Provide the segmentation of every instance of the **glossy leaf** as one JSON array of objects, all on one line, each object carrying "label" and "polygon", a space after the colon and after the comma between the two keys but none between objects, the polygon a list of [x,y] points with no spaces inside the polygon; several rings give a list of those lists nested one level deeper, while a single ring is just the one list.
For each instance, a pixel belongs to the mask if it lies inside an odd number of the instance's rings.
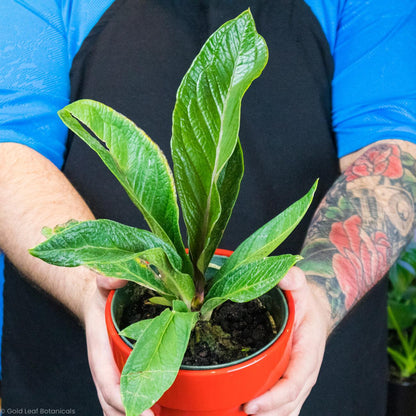
[{"label": "glossy leaf", "polygon": [[282,255],[280,256],[268,257],[249,263],[244,263],[233,269],[216,282],[211,288],[207,295],[207,303],[202,311],[203,314],[208,313],[210,308],[216,307],[220,304],[220,300],[230,300],[234,302],[247,302],[259,297],[273,288],[286,274],[289,270],[302,257],[291,255]]},{"label": "glossy leaf", "polygon": [[119,335],[122,336],[129,338],[135,341],[141,338],[142,336],[152,323],[154,319],[147,319],[139,321],[138,321],[130,325],[119,332]]},{"label": "glossy leaf", "polygon": [[208,321],[211,319],[212,313],[215,309],[228,300],[224,297],[212,297],[214,298],[205,299],[200,311],[201,318],[199,318],[203,321]]},{"label": "glossy leaf", "polygon": [[173,300],[172,305],[172,309],[176,312],[189,312],[189,311],[186,304],[183,301],[179,300]]},{"label": "glossy leaf", "polygon": [[[109,220],[92,220],[94,221],[76,222],[71,221],[68,226],[62,225],[55,228],[53,233],[49,230],[50,238],[29,251],[31,254],[51,264],[68,267],[86,266],[106,276],[129,280],[154,290],[161,294],[172,295],[183,297],[189,302],[193,295],[193,283],[191,277],[179,272],[183,261],[172,247],[150,232],[131,227]],[[163,271],[170,270],[172,275],[166,276],[165,272],[162,277],[149,266],[157,262],[158,258],[161,262],[160,266]],[[175,283],[176,292],[171,290],[175,284],[170,281],[177,276],[179,281]],[[153,250],[157,250],[158,256],[155,256]]]},{"label": "glossy leaf", "polygon": [[[242,160],[238,148],[238,135],[240,120],[240,110],[242,97],[253,80],[259,76],[267,61],[268,53],[264,39],[256,32],[255,25],[250,12],[246,11],[235,19],[228,22],[221,27],[208,39],[185,76],[179,88],[173,116],[172,154],[178,192],[188,233],[188,242],[192,259],[198,266],[199,272],[204,273],[214,248],[218,245],[222,235],[222,225],[227,223],[239,189],[239,183],[242,173]],[[231,165],[226,168],[236,172],[235,185],[221,179],[221,173],[230,160]]]},{"label": "glossy leaf", "polygon": [[309,191],[309,192],[255,232],[242,243],[237,248],[225,263],[218,274],[215,278],[214,282],[230,272],[233,269],[244,263],[252,262],[264,258],[274,251],[289,235],[299,223],[307,211],[312,201],[317,185],[317,180]]},{"label": "glossy leaf", "polygon": [[140,253],[140,258],[144,260],[156,268],[155,272],[159,275],[166,288],[178,298],[183,300],[190,310],[192,298],[195,296],[195,287],[191,276],[181,272],[171,265],[167,255],[162,248],[154,248]]},{"label": "glossy leaf", "polygon": [[68,223],[57,225],[53,228],[45,227],[43,227],[41,231],[43,236],[46,238],[49,238],[56,234],[57,234],[62,231],[80,223],[81,221],[76,220],[72,219],[67,222]]},{"label": "glossy leaf", "polygon": [[223,235],[229,220],[239,192],[241,180],[243,176],[243,156],[240,142],[238,141],[234,152],[230,159],[222,170],[217,183],[218,194],[220,199],[221,212],[219,218],[215,223],[210,234],[208,235],[205,247],[199,259],[199,263],[198,265],[200,270],[206,270]]},{"label": "glossy leaf", "polygon": [[136,416],[153,405],[173,383],[176,377],[184,356],[192,329],[195,324],[198,314],[194,312],[177,312],[166,309],[162,314],[152,320],[151,325],[144,324],[138,332],[140,332],[133,350],[124,366],[120,381],[123,403],[126,410],[126,416]]},{"label": "glossy leaf", "polygon": [[[159,147],[140,129],[129,119],[104,104],[89,100],[79,100],[59,111],[59,115],[64,123],[90,147],[95,151],[122,185],[130,198],[142,213],[150,228],[155,234],[165,241],[173,245],[181,256],[186,267],[187,261],[179,229],[179,211],[177,203],[173,176],[166,159]],[[90,132],[94,133],[98,141]]]},{"label": "glossy leaf", "polygon": [[68,267],[74,267],[91,263],[116,261],[134,257],[140,252],[153,248],[159,247],[163,249],[174,267],[181,269],[182,261],[176,251],[168,244],[150,232],[125,225],[109,220],[100,219],[80,222],[71,220],[66,224],[56,226],[53,230],[48,229],[47,233],[49,239],[30,250],[31,254],[51,264]]},{"label": "glossy leaf", "polygon": [[168,289],[155,271],[150,267],[148,263],[140,258],[140,253],[136,257],[125,260],[114,261],[107,263],[91,263],[86,266],[90,269],[95,271],[98,273],[108,277],[116,278],[130,281],[157,292],[162,296],[166,296],[170,299],[176,296]]}]

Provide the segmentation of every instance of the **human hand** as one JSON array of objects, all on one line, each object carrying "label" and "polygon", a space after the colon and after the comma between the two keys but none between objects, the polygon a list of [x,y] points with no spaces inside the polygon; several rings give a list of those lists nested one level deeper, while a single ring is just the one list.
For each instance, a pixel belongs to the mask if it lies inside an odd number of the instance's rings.
[{"label": "human hand", "polygon": [[[116,289],[122,287],[127,282],[101,276],[97,276],[97,286],[91,289],[91,293],[85,307],[84,317],[87,343],[89,364],[93,379],[96,386],[98,398],[102,407],[104,416],[124,416],[125,414],[120,393],[120,373],[114,361],[107,333],[104,315],[105,305],[108,294],[111,289]],[[141,416],[155,416],[151,410],[146,410]]]},{"label": "human hand", "polygon": [[297,416],[300,412],[302,406],[316,382],[322,361],[326,342],[330,326],[330,315],[329,306],[326,302],[307,282],[303,271],[297,267],[293,267],[281,282],[279,286],[284,290],[290,290],[294,299],[296,313],[295,318],[293,340],[293,347],[289,365],[283,377],[268,392],[246,404],[244,409],[247,414],[259,416]]}]

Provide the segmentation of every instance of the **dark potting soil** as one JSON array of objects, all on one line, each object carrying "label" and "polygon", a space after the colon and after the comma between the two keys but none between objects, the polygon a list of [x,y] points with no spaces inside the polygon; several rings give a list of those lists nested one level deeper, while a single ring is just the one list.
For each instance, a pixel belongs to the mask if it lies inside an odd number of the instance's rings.
[{"label": "dark potting soil", "polygon": [[254,353],[269,343],[276,334],[276,323],[263,305],[257,300],[243,303],[226,302],[215,310],[209,322],[198,322],[191,335],[190,342],[183,361],[184,365],[204,366],[221,364],[230,362],[244,358]]},{"label": "dark potting soil", "polygon": [[[209,322],[198,322],[191,334],[191,338],[182,364],[192,366],[206,366],[227,363],[247,357],[267,345],[275,336],[281,326],[281,322],[276,322],[260,301],[258,299],[240,304],[231,302],[227,302],[215,309]],[[160,314],[167,307],[153,304],[146,300],[155,295],[149,292],[138,295],[136,301],[131,303],[125,310],[119,322],[120,328],[123,329],[129,325],[140,320],[152,318]]]}]

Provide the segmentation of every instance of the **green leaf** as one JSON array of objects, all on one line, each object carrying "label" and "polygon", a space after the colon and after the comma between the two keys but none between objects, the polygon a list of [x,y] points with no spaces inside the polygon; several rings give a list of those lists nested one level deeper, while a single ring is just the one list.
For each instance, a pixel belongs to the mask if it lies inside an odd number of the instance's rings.
[{"label": "green leaf", "polygon": [[122,336],[132,339],[136,341],[137,339],[141,338],[144,333],[152,323],[154,319],[146,319],[134,323],[123,329],[123,330],[119,332],[119,335]]},{"label": "green leaf", "polygon": [[171,299],[176,296],[168,289],[155,271],[151,268],[147,262],[141,259],[140,254],[136,257],[131,259],[125,260],[114,261],[110,263],[88,264],[87,267],[105,276],[115,278],[127,280],[138,284],[142,286],[157,292],[161,295]]},{"label": "green leaf", "polygon": [[219,176],[217,186],[220,199],[221,211],[219,218],[215,223],[211,232],[207,237],[207,241],[204,249],[200,256],[198,266],[199,270],[206,270],[222,237],[228,223],[238,195],[241,181],[243,174],[243,156],[240,142],[238,141],[234,152]]},{"label": "green leaf", "polygon": [[[95,151],[119,181],[126,191],[129,197],[142,213],[151,230],[164,241],[174,246],[184,261],[184,265],[188,265],[179,229],[179,211],[177,203],[173,176],[166,159],[159,147],[140,129],[129,119],[105,105],[91,100],[79,100],[59,111],[59,115],[64,123],[90,147]],[[84,125],[97,136],[98,140],[86,129]]]},{"label": "green leaf", "polygon": [[205,299],[200,311],[201,316],[201,320],[206,321],[210,321],[213,310],[222,304],[227,301],[227,298],[214,297],[209,299]]},{"label": "green leaf", "polygon": [[177,312],[189,312],[189,310],[187,306],[183,301],[179,300],[174,300],[172,303],[172,309]]},{"label": "green leaf", "polygon": [[252,262],[263,258],[267,256],[271,253],[283,242],[299,223],[305,214],[311,203],[317,186],[317,180],[307,194],[293,204],[273,219],[259,229],[238,246],[232,255],[228,259],[215,278],[214,283],[236,267],[244,263]]},{"label": "green leaf", "polygon": [[167,256],[174,267],[181,269],[183,261],[171,246],[150,232],[121,224],[110,220],[92,220],[80,222],[71,221],[66,224],[58,226],[48,233],[49,239],[30,250],[31,254],[51,264],[67,267],[73,267],[95,263],[106,263],[136,257],[137,253],[153,248],[159,247],[165,251]]},{"label": "green leaf", "polygon": [[401,376],[405,378],[409,377],[416,373],[416,327],[409,328],[411,332],[402,329],[397,321],[396,317],[392,308],[389,305],[387,308],[389,321],[397,336],[399,343],[399,348],[394,348],[390,346],[387,348],[388,352],[400,370]]},{"label": "green leaf", "polygon": [[409,265],[409,269],[413,274],[413,279],[416,280],[416,250],[414,246],[413,245],[409,245],[404,252],[403,251],[401,255],[399,261],[405,262]]},{"label": "green leaf", "polygon": [[[226,224],[240,186],[229,187],[229,183],[219,185],[221,173],[230,159],[235,159],[229,167],[238,172],[242,169],[238,160],[241,156],[235,153],[238,140],[241,101],[245,92],[253,80],[259,76],[268,59],[268,52],[264,39],[255,31],[255,25],[250,12],[246,11],[236,18],[223,25],[208,39],[185,76],[179,88],[173,115],[172,153],[176,182],[189,238],[189,247],[192,259],[198,266],[200,272],[204,273],[209,261],[209,254],[218,243],[222,233],[221,226],[215,226],[217,222]],[[199,258],[206,249],[203,258]]]},{"label": "green leaf", "polygon": [[163,249],[159,247],[160,248],[154,248],[140,253],[140,258],[144,260],[150,264],[150,266],[155,266],[160,277],[167,289],[177,297],[183,300],[189,309],[191,306],[191,301],[195,294],[195,287],[191,276],[181,272],[172,266],[166,254]]},{"label": "green leaf", "polygon": [[408,361],[407,357],[399,352],[389,347],[388,346],[387,350],[390,355],[399,369],[400,369],[401,374],[406,377],[408,376],[407,371],[406,373],[406,368]]},{"label": "green leaf", "polygon": [[[407,304],[392,300],[389,300],[388,304],[391,309],[391,311],[394,315],[396,319],[398,325],[401,329],[412,328],[416,323],[416,303]],[[388,323],[388,328],[393,330],[393,324],[389,318]]]},{"label": "green leaf", "polygon": [[152,320],[150,325],[144,324],[140,329],[140,333],[133,350],[124,367],[120,380],[123,404],[126,410],[126,416],[136,416],[152,406],[173,383],[182,362],[188,343],[191,331],[196,322],[198,314],[194,312],[177,312],[166,309],[162,314]]},{"label": "green leaf", "polygon": [[394,289],[396,296],[402,297],[414,280],[415,273],[413,267],[409,264],[399,259],[392,267],[389,271],[389,279]]},{"label": "green leaf", "polygon": [[152,297],[148,299],[149,302],[153,304],[165,306],[171,307],[172,305],[172,301],[165,297]]},{"label": "green leaf", "polygon": [[80,223],[81,222],[73,219],[67,222],[67,223],[55,226],[54,228],[44,227],[41,229],[42,234],[45,238],[49,238],[65,229],[69,229],[71,227]]},{"label": "green leaf", "polygon": [[[182,267],[182,260],[171,246],[150,232],[131,227],[109,220],[94,220],[82,222],[69,222],[68,226],[60,225],[54,229],[54,233],[49,239],[30,250],[31,254],[51,264],[68,267],[86,266],[106,276],[129,280],[135,282],[165,295],[178,295],[179,292],[171,290],[173,286],[169,280],[178,276],[178,286],[183,287],[183,294],[187,300],[193,288],[191,277],[186,278],[184,274],[176,271]],[[152,249],[158,250],[158,258],[163,259],[164,270],[170,270],[175,276],[164,276],[163,280],[150,266],[148,260],[156,260],[152,255]]]},{"label": "green leaf", "polygon": [[[230,300],[234,302],[247,302],[256,298],[262,295],[273,288],[286,274],[289,270],[302,257],[291,255],[283,255],[279,256],[268,257],[248,263],[244,263],[234,268],[220,279],[216,281],[208,293],[206,299],[208,300],[217,298],[221,299]],[[213,301],[214,306],[218,301]],[[207,313],[206,308],[203,313]]]}]

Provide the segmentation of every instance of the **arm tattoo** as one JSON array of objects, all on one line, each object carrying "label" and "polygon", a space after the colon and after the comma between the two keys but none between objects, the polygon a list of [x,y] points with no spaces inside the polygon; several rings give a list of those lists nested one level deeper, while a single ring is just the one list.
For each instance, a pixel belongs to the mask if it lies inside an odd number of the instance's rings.
[{"label": "arm tattoo", "polygon": [[415,220],[416,180],[416,161],[410,154],[403,152],[396,144],[376,144],[359,157],[338,179],[331,188],[317,210],[309,228],[302,253],[304,260],[298,265],[304,270],[308,279],[324,289],[329,298],[334,326],[360,298],[385,275],[404,247],[412,237]]}]

